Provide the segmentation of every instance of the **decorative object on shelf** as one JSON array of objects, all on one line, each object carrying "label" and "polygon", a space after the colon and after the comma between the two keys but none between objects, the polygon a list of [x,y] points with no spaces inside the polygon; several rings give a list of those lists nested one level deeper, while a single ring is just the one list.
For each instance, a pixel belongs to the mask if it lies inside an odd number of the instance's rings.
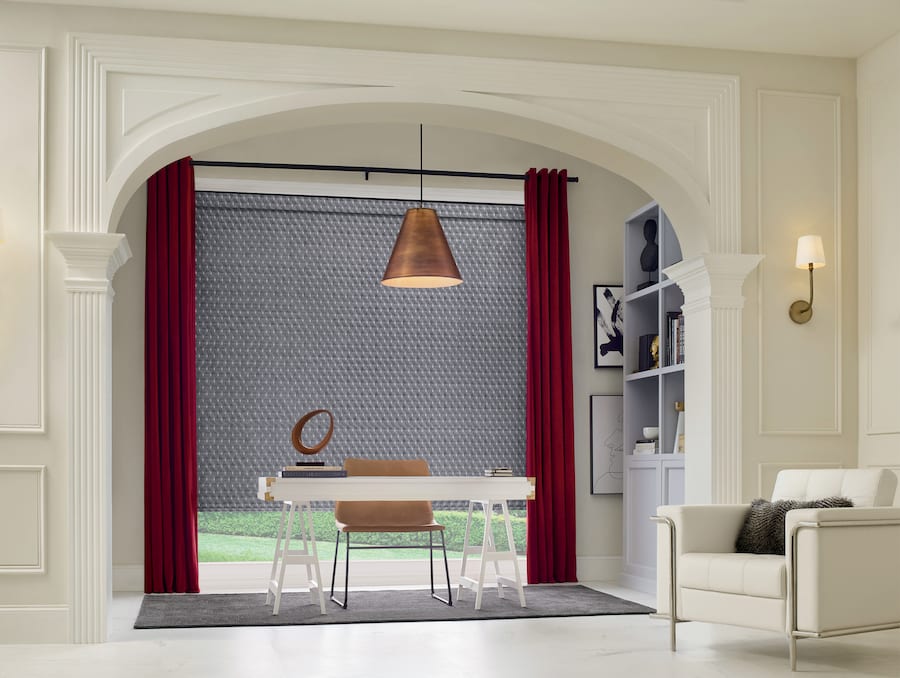
[{"label": "decorative object on shelf", "polygon": [[651,345],[654,339],[658,335],[652,334],[646,334],[640,336],[638,340],[638,371],[643,371],[651,369],[653,361],[651,351]]},{"label": "decorative object on shelf", "polygon": [[381,282],[384,286],[412,288],[433,288],[454,286],[463,282],[454,258],[435,210],[423,207],[422,127],[420,123],[420,190],[419,207],[407,210]]},{"label": "decorative object on shelf", "polygon": [[647,427],[642,427],[642,433],[645,439],[652,440],[657,440],[659,437],[659,426],[651,426]]},{"label": "decorative object on shelf", "polygon": [[639,336],[638,367],[638,371],[642,371],[651,369],[655,369],[659,367],[659,335],[655,334],[647,334]]},{"label": "decorative object on shelf", "polygon": [[622,494],[624,473],[623,456],[623,395],[590,395],[591,480],[591,494]]},{"label": "decorative object on shelf", "polygon": [[598,284],[593,286],[594,296],[594,368],[607,367],[620,367],[624,365],[623,308],[622,297],[625,288],[621,285],[608,285]]},{"label": "decorative object on shelf", "polygon": [[659,248],[656,242],[658,228],[657,221],[653,219],[647,219],[644,224],[643,229],[643,233],[646,243],[643,248],[640,255],[640,262],[641,270],[648,274],[648,280],[637,285],[637,290],[643,289],[657,283],[652,277],[652,273],[658,270],[659,260]]},{"label": "decorative object on shelf", "polygon": [[809,321],[814,313],[812,308],[814,295],[813,278],[813,270],[825,266],[824,248],[821,237],[817,235],[805,235],[798,238],[795,266],[801,269],[809,269],[809,301],[799,300],[793,302],[789,309],[789,315],[792,321],[799,324],[803,324]]},{"label": "decorative object on shelf", "polygon": [[685,425],[684,418],[684,401],[675,401],[674,408],[677,413],[677,420],[676,424],[673,448],[673,453],[678,453],[683,454],[685,451],[684,429]]},{"label": "decorative object on shelf", "polygon": [[[323,409],[317,409],[303,415],[299,421],[294,426],[291,433],[291,441],[295,449],[302,454],[307,455],[311,455],[319,453],[330,442],[334,429],[334,416],[329,410]],[[302,433],[303,429],[308,422],[319,414],[327,414],[329,418],[329,426],[328,430],[320,441],[315,445],[311,447],[304,444],[302,438]]]}]

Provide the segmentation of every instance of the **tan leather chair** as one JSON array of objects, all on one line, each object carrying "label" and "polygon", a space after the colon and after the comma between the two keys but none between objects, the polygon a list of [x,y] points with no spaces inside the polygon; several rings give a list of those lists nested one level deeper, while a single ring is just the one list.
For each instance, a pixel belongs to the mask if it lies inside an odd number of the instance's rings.
[{"label": "tan leather chair", "polygon": [[[334,510],[337,530],[330,599],[347,609],[350,551],[356,549],[412,548],[428,548],[430,556],[431,597],[452,606],[449,573],[444,536],[444,526],[435,522],[431,502],[427,501],[336,501]],[[348,476],[430,476],[430,471],[425,459],[379,460],[356,458],[347,458],[343,464]],[[388,533],[422,532],[428,534],[429,539],[427,544],[388,546],[351,544],[351,533],[371,533],[375,532]],[[434,533],[440,533],[447,584],[447,599],[442,598],[435,593],[433,560],[434,542]],[[343,601],[336,599],[334,589],[341,534],[345,534],[346,546],[344,593]]]},{"label": "tan leather chair", "polygon": [[675,621],[701,621],[776,631],[788,634],[791,669],[796,670],[796,639],[806,637],[822,638],[900,627],[900,507],[892,507],[897,484],[896,475],[884,469],[819,469],[815,470],[782,470],[777,477],[771,501],[789,499],[805,501],[840,495],[854,501],[852,508],[806,508],[787,511],[785,522],[785,555],[735,553],[735,543],[750,505],[700,505],[662,506],[658,507],[657,590],[658,613],[671,621],[670,644],[675,651]]}]

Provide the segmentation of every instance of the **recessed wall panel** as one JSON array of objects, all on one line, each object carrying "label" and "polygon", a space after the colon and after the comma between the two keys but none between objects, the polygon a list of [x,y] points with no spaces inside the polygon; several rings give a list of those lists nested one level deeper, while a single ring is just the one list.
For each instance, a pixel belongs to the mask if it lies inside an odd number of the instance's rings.
[{"label": "recessed wall panel", "polygon": [[866,323],[862,330],[864,360],[863,367],[868,378],[868,408],[867,434],[900,433],[900,411],[896,397],[900,375],[900,298],[898,294],[896,256],[900,248],[900,229],[897,224],[897,181],[900,176],[900,129],[897,124],[900,114],[900,95],[891,91],[880,91],[869,98],[867,125],[862,132],[868,136],[869,175],[871,180],[867,203],[869,217],[867,247],[861,254],[866,274],[860,292],[867,297],[866,313],[861,313],[861,322]]},{"label": "recessed wall panel", "polygon": [[[840,194],[840,98],[834,96],[760,90],[758,101],[759,234],[760,250],[766,257],[760,265],[760,354],[758,364],[760,379],[760,432],[766,434],[839,434],[841,430],[841,403]],[[814,272],[814,300],[812,320],[798,325],[789,318],[788,309],[794,300],[810,298],[808,270],[795,268],[796,245],[799,236],[809,234],[822,236],[827,264]]]},{"label": "recessed wall panel", "polygon": [[43,247],[43,50],[0,46],[0,89],[15,95],[2,97],[4,123],[0,128],[0,269],[0,423],[0,432],[39,432],[43,430]]},{"label": "recessed wall panel", "polygon": [[0,521],[0,574],[19,573],[38,573],[44,571],[44,466],[0,466],[0,514],[6,518]]}]

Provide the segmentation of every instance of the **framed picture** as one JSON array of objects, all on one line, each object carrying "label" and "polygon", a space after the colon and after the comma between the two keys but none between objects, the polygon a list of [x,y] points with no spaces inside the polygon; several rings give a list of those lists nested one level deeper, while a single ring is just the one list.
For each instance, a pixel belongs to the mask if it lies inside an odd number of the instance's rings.
[{"label": "framed picture", "polygon": [[623,316],[623,307],[622,298],[625,288],[621,285],[613,285],[597,284],[593,286],[594,314],[594,367],[622,367],[624,363]]},{"label": "framed picture", "polygon": [[590,395],[591,482],[591,494],[619,494],[623,492],[624,461],[623,456],[623,395]]}]

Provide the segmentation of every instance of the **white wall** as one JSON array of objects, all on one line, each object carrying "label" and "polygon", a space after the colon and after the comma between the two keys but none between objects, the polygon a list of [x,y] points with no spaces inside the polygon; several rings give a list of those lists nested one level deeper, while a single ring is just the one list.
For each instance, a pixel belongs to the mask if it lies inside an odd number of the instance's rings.
[{"label": "white wall", "polygon": [[[900,246],[900,230],[897,226],[897,187],[900,181],[900,34],[859,59],[858,68],[859,128],[859,230],[859,465],[890,468],[900,475],[900,407],[897,403],[897,389],[900,382],[900,298],[894,265]],[[900,491],[894,503],[900,505]]]},{"label": "white wall", "polygon": [[[853,61],[736,52],[359,26],[152,13],[0,3],[0,44],[47,46],[46,229],[65,230],[68,171],[67,32],[166,35],[215,39],[462,54],[738,74],[741,82],[743,252],[765,253],[765,267],[745,284],[744,343],[743,489],[745,498],[765,494],[764,484],[776,467],[793,463],[855,465],[857,439],[857,346],[867,350],[857,339],[856,302],[868,303],[856,288],[856,69]],[[67,603],[68,548],[67,501],[66,303],[58,253],[48,251],[46,275],[46,431],[41,434],[0,434],[0,463],[46,465],[47,571],[43,574],[0,574],[0,617],[14,620],[0,629],[22,629],[18,636],[1,633],[3,640],[26,639],[66,640],[57,622]],[[817,273],[816,319],[803,328],[783,323],[790,302],[804,294],[804,273],[791,268],[795,219],[812,215],[829,222],[822,230],[831,264]],[[141,485],[133,480],[131,487],[115,489],[115,556],[118,563],[137,563],[142,539],[131,520],[139,511]],[[140,442],[136,428],[140,413],[123,402],[114,406],[128,420],[116,423],[115,466],[118,475]],[[120,343],[122,316],[141,317],[120,295],[113,306],[117,331],[114,370],[142,373]],[[877,423],[896,416],[888,382],[874,390],[863,416],[878,412]],[[614,392],[614,385],[576,371],[576,404],[590,392]],[[129,288],[139,276],[141,255],[136,237],[135,258],[119,272],[115,288]],[[871,159],[864,163],[886,196],[897,172]],[[897,116],[879,118],[878,143],[894,144]],[[891,445],[892,435],[868,435],[864,435],[865,458]],[[574,286],[574,308],[587,313],[590,276]],[[807,385],[805,391],[778,388],[781,374],[800,375]],[[831,347],[804,366],[803,348],[821,342]],[[0,270],[0,284],[31,292],[5,270]],[[763,90],[828,96],[799,98],[759,95]],[[587,355],[587,335],[577,330],[575,355]],[[880,320],[889,339],[897,326],[888,312]],[[606,262],[603,248],[591,255],[579,248],[580,267],[593,255]],[[879,252],[894,252],[886,233],[880,233]],[[123,220],[133,224],[141,210],[135,202]],[[890,361],[878,363],[879,378],[896,368]],[[45,619],[50,608],[54,622],[40,627],[25,620]],[[583,430],[586,407],[576,409],[576,425]],[[597,543],[613,542],[617,535],[597,532]],[[895,58],[890,51],[872,56],[869,63]],[[889,263],[876,269],[883,282],[891,269]],[[5,107],[0,109],[0,120],[7,126],[12,120]],[[887,224],[888,207],[880,208],[878,224]],[[806,115],[814,116],[810,130],[802,129]],[[880,355],[896,355],[896,341]],[[605,499],[586,497],[588,508]],[[890,96],[882,92],[883,104],[889,108]],[[612,372],[595,377],[613,381]],[[15,361],[20,356],[4,355],[2,360]],[[890,77],[890,88],[896,89],[896,76]],[[619,265],[617,252],[608,265]],[[862,269],[874,268],[867,257]]]},{"label": "white wall", "polygon": [[[624,218],[650,198],[633,184],[601,168],[545,148],[494,135],[427,125],[423,133],[426,168],[521,173],[533,166],[566,169],[581,182],[569,185],[569,196],[574,375],[577,538],[576,547],[582,579],[611,578],[617,573],[621,544],[621,495],[590,496],[588,397],[591,393],[622,393],[621,369],[593,369],[593,329],[592,284],[622,281],[622,238]],[[142,494],[143,340],[143,269],[146,195],[141,190],[131,201],[118,229],[127,235],[136,260],[116,278],[116,303],[121,311],[114,315],[114,506],[127,506],[131,498]],[[398,123],[325,127],[293,133],[264,136],[197,154],[196,159],[416,167],[418,162],[418,126]],[[373,175],[367,183],[361,175],[345,174],[197,168],[196,177],[343,184],[368,189],[374,184],[417,189],[417,176]],[[142,514],[139,510],[115,511],[113,540],[114,562],[118,568],[142,564]],[[430,189],[497,190],[522,194],[523,185],[516,182],[428,177],[424,179],[426,200]]]}]

